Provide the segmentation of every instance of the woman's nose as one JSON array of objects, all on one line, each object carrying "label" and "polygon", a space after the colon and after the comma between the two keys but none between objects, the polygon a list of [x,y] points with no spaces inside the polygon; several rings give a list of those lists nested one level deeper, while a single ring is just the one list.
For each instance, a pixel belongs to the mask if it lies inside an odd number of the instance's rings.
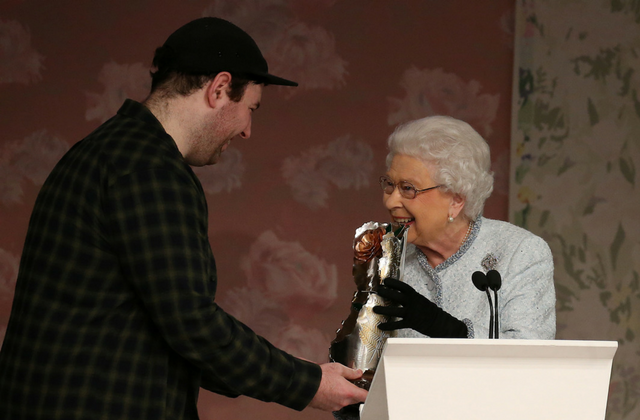
[{"label": "woman's nose", "polygon": [[388,210],[399,207],[401,204],[401,198],[402,198],[397,187],[396,187],[391,194],[383,193],[383,201],[385,205]]}]

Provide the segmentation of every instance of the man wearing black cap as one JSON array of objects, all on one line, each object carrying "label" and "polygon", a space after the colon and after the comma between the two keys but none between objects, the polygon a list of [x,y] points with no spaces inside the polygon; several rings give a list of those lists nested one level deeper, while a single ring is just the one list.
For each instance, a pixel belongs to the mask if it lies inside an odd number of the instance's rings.
[{"label": "man wearing black cap", "polygon": [[143,104],[127,100],[115,116],[73,147],[58,163],[41,189],[33,211],[24,248],[11,315],[0,357],[0,419],[197,419],[197,401],[199,386],[227,396],[245,395],[300,410],[308,406],[328,410],[363,401],[367,393],[347,381],[361,374],[338,364],[317,365],[294,357],[272,346],[214,303],[217,280],[215,264],[208,240],[208,209],[201,185],[188,165],[200,166],[215,163],[233,137],[250,137],[252,112],[259,107],[263,84],[297,86],[292,82],[269,74],[266,62],[253,40],[242,30],[221,19],[203,17],[180,28],[155,52],[151,94]]}]

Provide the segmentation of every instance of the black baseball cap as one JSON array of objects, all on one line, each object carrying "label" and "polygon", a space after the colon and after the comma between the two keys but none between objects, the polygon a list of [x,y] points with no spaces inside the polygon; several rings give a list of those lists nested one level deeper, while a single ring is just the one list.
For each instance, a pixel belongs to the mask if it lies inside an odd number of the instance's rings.
[{"label": "black baseball cap", "polygon": [[157,65],[159,69],[173,70],[187,74],[213,74],[224,71],[237,74],[260,83],[275,85],[298,86],[298,83],[272,75],[268,73],[268,65],[255,41],[242,29],[228,21],[214,17],[205,17],[191,21],[178,29],[170,35],[159,50],[163,50],[163,58]]}]

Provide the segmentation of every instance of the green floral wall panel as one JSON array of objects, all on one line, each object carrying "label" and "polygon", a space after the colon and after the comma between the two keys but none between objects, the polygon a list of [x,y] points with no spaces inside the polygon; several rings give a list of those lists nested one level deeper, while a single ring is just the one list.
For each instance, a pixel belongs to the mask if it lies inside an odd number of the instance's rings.
[{"label": "green floral wall panel", "polygon": [[640,160],[640,1],[518,0],[516,14],[511,163],[510,217],[513,222],[546,238],[554,254],[559,339],[618,340],[619,346],[614,362],[606,419],[639,419],[640,414],[640,238],[640,181],[636,168]]}]

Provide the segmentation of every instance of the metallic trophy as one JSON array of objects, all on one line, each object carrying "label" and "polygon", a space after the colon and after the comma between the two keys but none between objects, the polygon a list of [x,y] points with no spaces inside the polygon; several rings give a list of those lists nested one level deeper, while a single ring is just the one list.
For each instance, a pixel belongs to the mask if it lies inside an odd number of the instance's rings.
[{"label": "metallic trophy", "polygon": [[352,300],[350,314],[336,334],[336,338],[332,341],[329,355],[331,361],[341,363],[351,368],[363,370],[362,378],[354,382],[357,386],[369,390],[386,338],[396,336],[396,331],[383,332],[376,327],[381,323],[388,321],[389,317],[373,313],[373,306],[384,306],[388,304],[376,292],[379,285],[384,283],[384,279],[391,277],[401,280],[406,249],[406,234],[408,226],[395,223],[368,222],[356,230],[353,249],[354,253],[353,275],[357,288]]}]

